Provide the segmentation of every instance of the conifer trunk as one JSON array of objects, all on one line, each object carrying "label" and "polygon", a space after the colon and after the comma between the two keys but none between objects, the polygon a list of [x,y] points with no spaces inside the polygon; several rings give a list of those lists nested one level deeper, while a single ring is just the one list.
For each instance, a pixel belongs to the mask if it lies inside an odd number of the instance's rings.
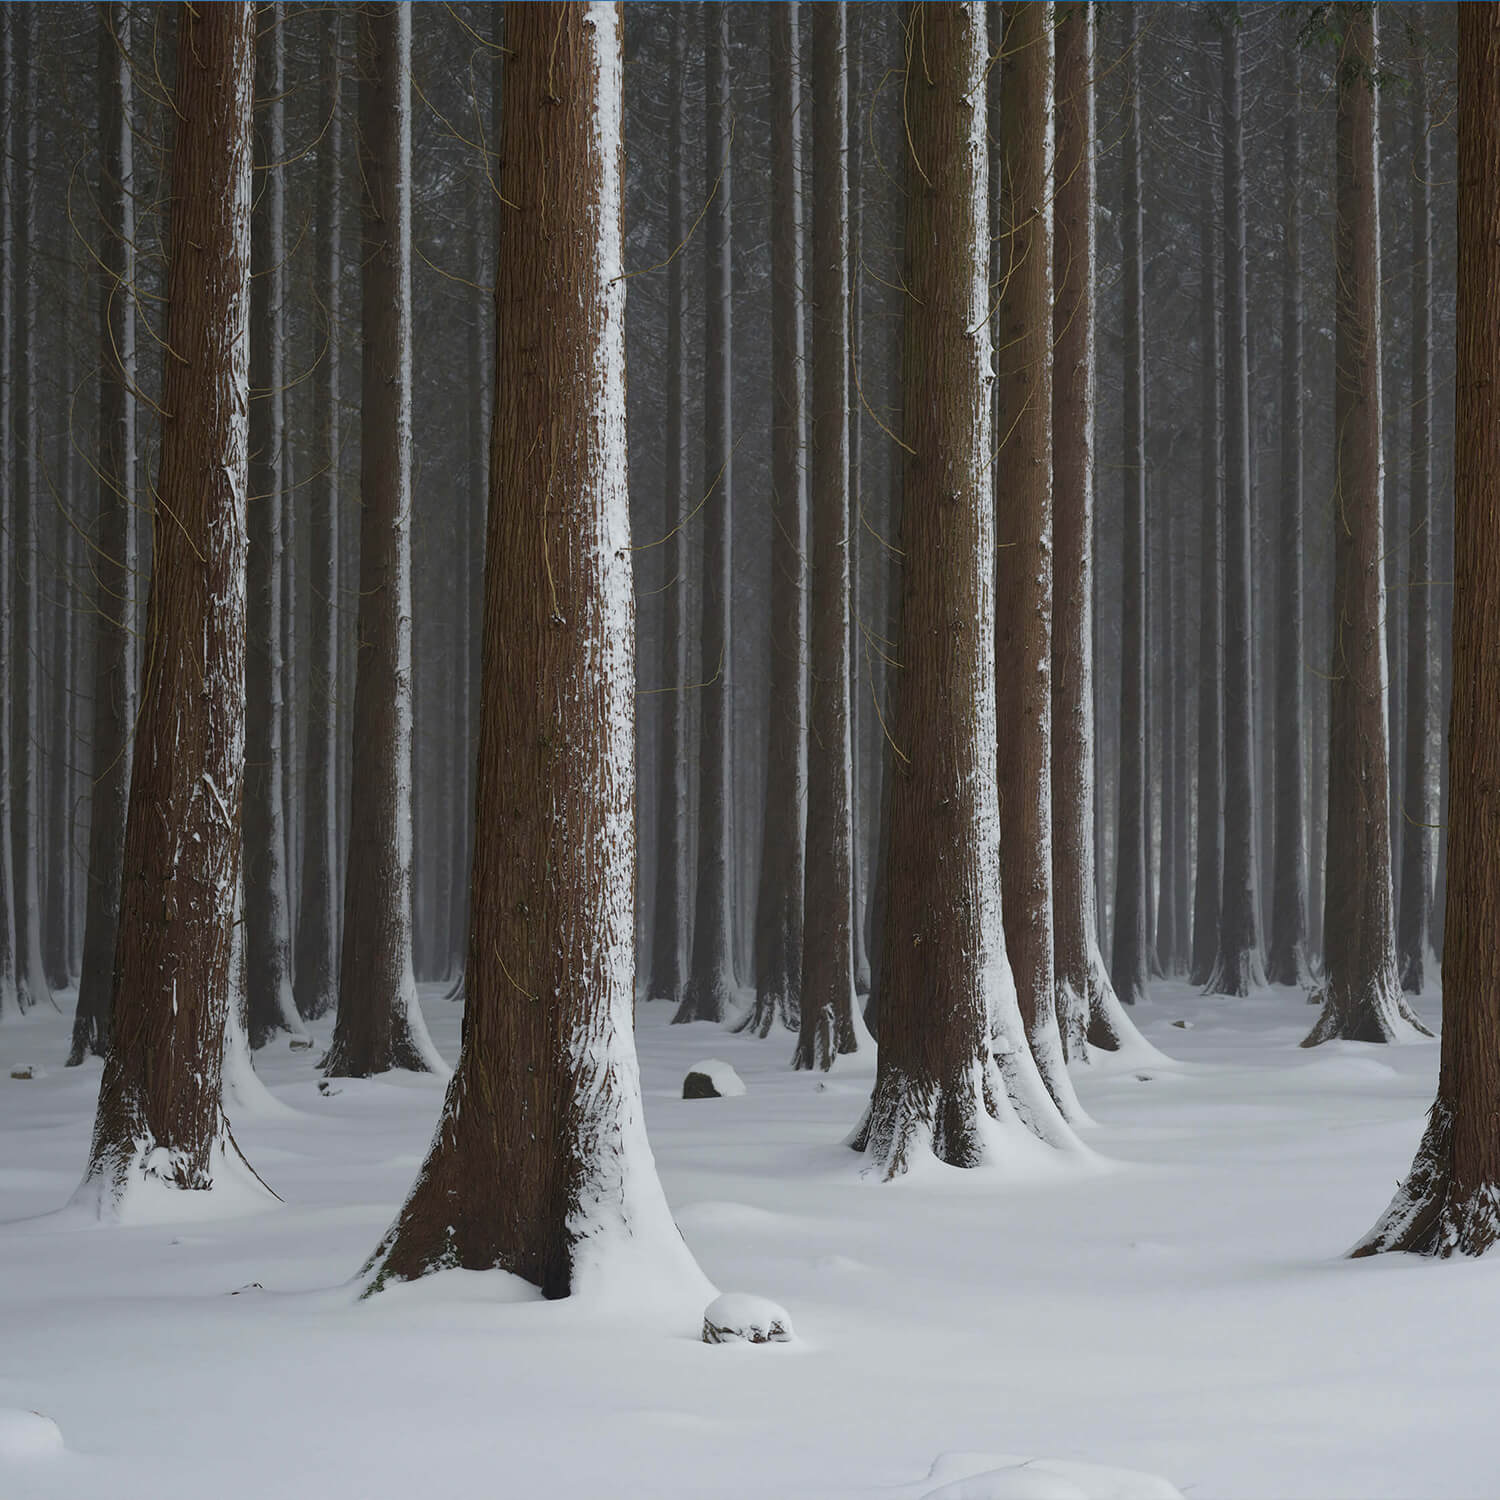
[{"label": "conifer trunk", "polygon": [[[0,1019],[14,1014],[21,1005],[17,968],[19,954],[18,915],[12,836],[13,700],[14,687],[13,622],[16,492],[16,466],[8,460],[0,463],[0,605]],[[0,432],[14,433],[17,415],[12,376],[16,343],[15,263],[17,247],[11,172],[0,170]],[[19,92],[14,83],[16,7],[0,5],[0,123],[0,152],[6,162],[13,157]]]}]

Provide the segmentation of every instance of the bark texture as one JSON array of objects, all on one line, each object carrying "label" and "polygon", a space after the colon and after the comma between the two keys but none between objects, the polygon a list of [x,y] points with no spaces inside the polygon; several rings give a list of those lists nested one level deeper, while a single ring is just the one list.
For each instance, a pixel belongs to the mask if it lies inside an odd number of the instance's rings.
[{"label": "bark texture", "polygon": [[[11,775],[12,771],[14,664],[12,648],[14,588],[13,571],[8,561],[0,569],[0,1018],[18,1011],[21,1000],[17,982],[18,937],[16,925],[18,912],[13,861]],[[11,172],[0,170],[0,432],[13,433],[17,416],[12,376],[17,339],[15,289],[15,216]],[[0,8],[0,78],[6,86],[0,93],[0,151],[7,162],[12,158],[19,91],[12,85],[15,49],[16,7],[4,6]],[[14,534],[15,506],[15,465],[0,461],[0,535],[10,539]]]},{"label": "bark texture", "polygon": [[1430,1034],[1412,1013],[1400,990],[1395,961],[1388,806],[1389,793],[1382,504],[1380,252],[1377,137],[1376,28],[1371,6],[1344,2],[1336,7],[1339,44],[1337,63],[1335,271],[1336,297],[1334,633],[1329,688],[1328,822],[1324,914],[1325,981],[1321,1013],[1303,1046],[1334,1039],[1387,1042]]},{"label": "bark texture", "polygon": [[366,1076],[395,1068],[435,1072],[443,1066],[428,1037],[417,996],[412,953],[412,433],[410,4],[362,4],[358,11],[360,99],[359,153],[362,185],[362,333],[360,577],[351,800],[337,1019],[322,1071],[328,1076]]},{"label": "bark texture", "polygon": [[622,1253],[640,1256],[675,1295],[697,1298],[706,1287],[669,1218],[645,1137],[631,1027],[634,967],[634,620],[626,486],[621,195],[620,20],[618,7],[531,3],[509,7],[501,144],[496,396],[492,432],[478,807],[463,1049],[430,1153],[398,1219],[370,1262],[370,1288],[450,1267],[508,1270],[554,1297],[581,1291]]},{"label": "bark texture", "polygon": [[1458,12],[1458,178],[1453,657],[1453,693],[1449,740],[1451,818],[1443,981],[1443,1024],[1437,1096],[1410,1173],[1382,1218],[1353,1254],[1400,1250],[1439,1256],[1482,1254],[1500,1237],[1500,990],[1495,971],[1494,934],[1500,923],[1500,705],[1495,665],[1500,658],[1500,515],[1500,4],[1463,5]]},{"label": "bark texture", "polygon": [[250,193],[254,7],[248,4],[179,7],[166,342],[159,477],[142,696],[127,822],[110,1046],[101,1085],[88,1171],[77,1200],[105,1215],[126,1211],[131,1193],[142,1187],[201,1191],[213,1187],[216,1170],[239,1157],[222,1110],[221,1070],[240,848],[238,811],[243,778]]}]

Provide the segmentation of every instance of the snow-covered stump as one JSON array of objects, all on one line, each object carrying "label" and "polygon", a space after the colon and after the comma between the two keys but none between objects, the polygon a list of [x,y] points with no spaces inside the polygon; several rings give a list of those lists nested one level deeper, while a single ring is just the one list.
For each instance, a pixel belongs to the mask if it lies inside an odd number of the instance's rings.
[{"label": "snow-covered stump", "polygon": [[768,1299],[746,1293],[725,1293],[714,1299],[705,1310],[702,1341],[707,1344],[748,1343],[752,1344],[789,1343],[795,1339],[789,1314],[778,1304]]}]

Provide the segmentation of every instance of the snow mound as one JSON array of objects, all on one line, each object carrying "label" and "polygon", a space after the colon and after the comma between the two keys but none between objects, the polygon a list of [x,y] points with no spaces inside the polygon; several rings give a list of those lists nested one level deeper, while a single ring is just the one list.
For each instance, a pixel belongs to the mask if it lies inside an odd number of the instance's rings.
[{"label": "snow mound", "polygon": [[62,1453],[65,1447],[59,1426],[50,1418],[36,1411],[0,1407],[0,1461],[16,1461],[43,1458]]},{"label": "snow mound", "polygon": [[1179,1490],[1164,1478],[1140,1471],[1067,1461],[969,1453],[944,1454],[935,1461],[926,1479],[942,1481],[936,1489],[923,1489],[920,1500],[1184,1500]]},{"label": "snow mound", "polygon": [[708,1059],[692,1065],[684,1078],[682,1098],[688,1099],[743,1096],[746,1092],[746,1086],[732,1065],[720,1059]]},{"label": "snow mound", "polygon": [[702,1339],[704,1343],[717,1344],[743,1342],[755,1344],[792,1342],[795,1336],[786,1310],[768,1299],[744,1293],[725,1293],[714,1299],[705,1310]]}]

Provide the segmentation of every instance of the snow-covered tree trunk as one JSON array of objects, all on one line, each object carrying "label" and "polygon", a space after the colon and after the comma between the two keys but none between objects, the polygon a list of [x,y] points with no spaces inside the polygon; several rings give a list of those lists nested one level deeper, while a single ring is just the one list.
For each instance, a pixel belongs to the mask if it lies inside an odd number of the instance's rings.
[{"label": "snow-covered tree trunk", "polygon": [[251,369],[248,611],[247,724],[244,821],[245,897],[248,988],[248,1030],[252,1047],[259,1048],[281,1032],[301,1030],[292,989],[284,786],[282,627],[283,617],[282,446],[285,438],[286,336],[284,61],[282,0],[263,0],[257,7],[257,193],[252,226],[253,283]]},{"label": "snow-covered tree trunk", "polygon": [[1443,966],[1443,1023],[1438,1091],[1413,1167],[1381,1220],[1355,1251],[1356,1256],[1397,1249],[1439,1256],[1482,1254],[1500,1238],[1500,1121],[1495,1108],[1496,1080],[1500,1075],[1500,992],[1494,983],[1494,934],[1500,921],[1500,695],[1496,692],[1495,665],[1500,658],[1500,615],[1493,606],[1500,589],[1500,5],[1486,2],[1458,8],[1458,198],[1453,660],[1453,698],[1449,748],[1453,818],[1449,834],[1449,920]]},{"label": "snow-covered tree trunk", "polygon": [[486,577],[484,676],[471,937],[463,1050],[428,1157],[398,1218],[367,1267],[371,1288],[451,1267],[508,1270],[555,1296],[592,1292],[630,1263],[649,1276],[676,1318],[699,1317],[707,1287],[670,1217],[646,1140],[632,1032],[634,923],[634,616],[626,468],[623,310],[620,10],[614,5],[528,4],[507,8],[507,77],[501,131],[496,380]]},{"label": "snow-covered tree trunk", "polygon": [[767,8],[770,30],[773,222],[772,227],[772,538],[766,802],[756,917],[756,1001],[741,1026],[764,1038],[775,1024],[792,1028],[798,1023],[801,992],[808,770],[807,652],[808,608],[805,576],[807,532],[807,421],[804,365],[802,131],[798,6],[790,4]]},{"label": "snow-covered tree trunk", "polygon": [[1371,8],[1358,2],[1338,4],[1335,251],[1335,317],[1334,635],[1329,687],[1328,838],[1325,905],[1325,982],[1321,1015],[1302,1045],[1311,1046],[1333,1038],[1385,1043],[1428,1034],[1404,1000],[1396,970],[1388,819],[1387,710],[1381,424],[1381,323],[1376,22]]},{"label": "snow-covered tree trunk", "polygon": [[[689,885],[691,705],[688,688],[690,548],[684,504],[687,494],[687,461],[683,411],[683,272],[680,255],[674,255],[666,269],[665,409],[663,415],[663,536],[668,539],[666,615],[662,631],[656,834],[657,864],[649,997],[679,1003],[685,979],[687,934],[692,928],[692,893]],[[683,137],[682,98],[685,86],[687,11],[681,6],[672,9],[673,67],[670,88],[666,239],[673,251],[682,243],[684,224]]]},{"label": "snow-covered tree trunk", "polygon": [[403,0],[358,7],[360,176],[362,184],[362,337],[360,573],[351,804],[336,1025],[322,1068],[328,1076],[366,1076],[395,1068],[443,1072],[444,1066],[428,1036],[417,996],[412,953],[412,511],[411,111],[410,107],[411,5]]},{"label": "snow-covered tree trunk", "polygon": [[705,190],[710,194],[701,225],[706,254],[704,300],[705,317],[703,566],[701,633],[702,686],[697,690],[700,708],[697,868],[691,960],[675,1022],[722,1021],[733,1006],[732,913],[732,595],[734,578],[731,518],[733,499],[733,370],[731,141],[733,132],[730,84],[729,7],[721,0],[709,0],[702,6],[707,78],[705,93]]},{"label": "snow-covered tree trunk", "polygon": [[803,928],[800,1028],[793,1067],[829,1069],[837,1055],[858,1051],[864,1032],[854,982],[852,759],[850,687],[850,575],[849,324],[846,8],[841,0],[830,0],[812,10],[813,197],[809,279],[811,330],[811,532],[808,749],[808,807],[806,823],[806,908]]},{"label": "snow-covered tree trunk", "polygon": [[318,466],[309,486],[309,697],[305,739],[306,765],[303,805],[302,868],[295,954],[295,996],[299,1013],[306,1019],[320,1018],[333,1010],[337,997],[338,913],[336,902],[338,849],[336,819],[337,788],[338,572],[342,442],[341,391],[343,121],[340,96],[342,26],[337,8],[325,16],[322,55],[322,136],[318,143],[319,193],[316,258],[325,339],[321,363],[314,376],[314,432],[318,446]]},{"label": "snow-covered tree trunk", "polygon": [[[17,981],[19,905],[15,890],[12,829],[12,740],[15,667],[12,649],[16,512],[15,465],[0,462],[0,1020],[15,1013],[20,1003]],[[18,416],[12,379],[14,346],[16,237],[12,173],[0,170],[0,432],[13,433]],[[0,7],[0,134],[0,152],[7,163],[13,156],[19,93],[14,83],[16,7]]]},{"label": "snow-covered tree trunk", "polygon": [[1000,134],[991,147],[999,159],[998,220],[992,240],[999,256],[998,301],[993,315],[998,403],[993,481],[997,512],[996,647],[997,755],[1002,890],[1007,948],[1028,1044],[1053,1100],[1067,1119],[1083,1115],[1066,1070],[1055,1002],[1051,835],[1052,436],[1052,292],[1053,8],[1042,0],[1004,4],[998,67],[990,84],[1000,92]]},{"label": "snow-covered tree trunk", "polygon": [[136,424],[134,135],[132,130],[131,11],[127,3],[100,6],[101,131],[99,200],[101,215],[95,278],[99,323],[99,439],[96,522],[88,557],[93,581],[94,678],[93,685],[91,818],[83,959],[68,1065],[105,1054],[109,1037],[114,958],[137,695],[133,618],[138,561],[135,478]]},{"label": "snow-covered tree trunk", "polygon": [[251,112],[255,31],[255,7],[245,3],[179,7],[166,328],[160,468],[156,488],[153,569],[126,836],[110,1042],[102,1079],[87,1175],[74,1200],[104,1217],[130,1218],[141,1192],[204,1191],[238,1178],[241,1188],[265,1193],[238,1154],[223,1111],[221,1073],[240,849],[238,810],[244,769],[248,336],[250,289]]}]

